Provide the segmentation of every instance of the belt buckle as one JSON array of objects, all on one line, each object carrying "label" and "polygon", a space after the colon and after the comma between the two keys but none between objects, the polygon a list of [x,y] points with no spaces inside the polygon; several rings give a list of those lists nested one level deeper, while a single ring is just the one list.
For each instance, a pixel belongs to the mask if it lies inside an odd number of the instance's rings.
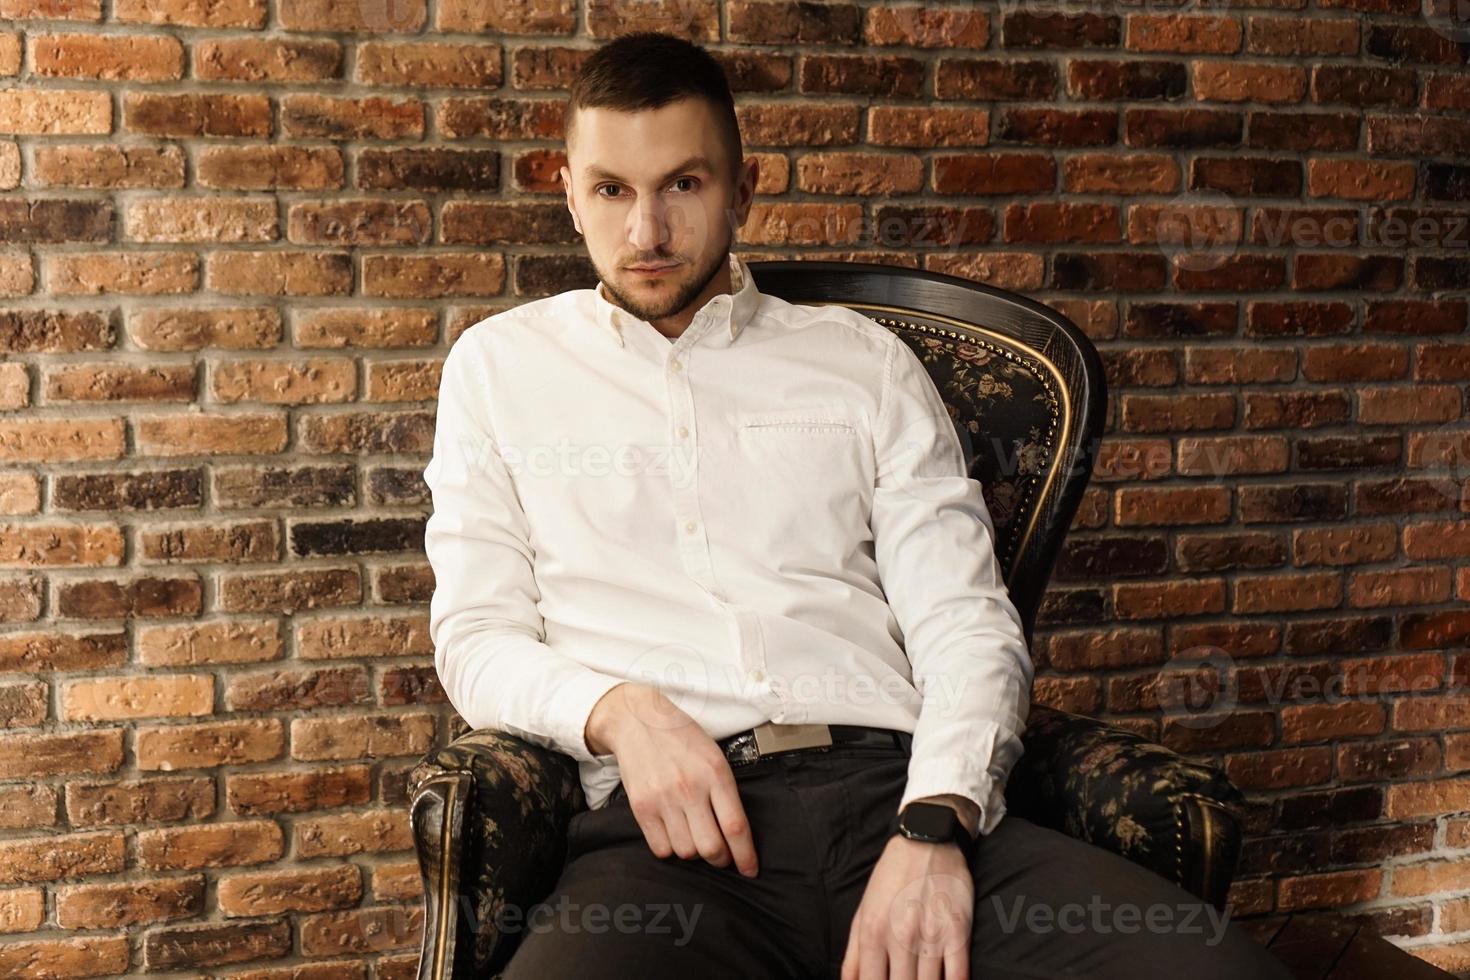
[{"label": "belt buckle", "polygon": [[759,754],[763,756],[773,753],[811,747],[829,746],[834,743],[828,724],[782,724],[767,722],[752,729]]}]

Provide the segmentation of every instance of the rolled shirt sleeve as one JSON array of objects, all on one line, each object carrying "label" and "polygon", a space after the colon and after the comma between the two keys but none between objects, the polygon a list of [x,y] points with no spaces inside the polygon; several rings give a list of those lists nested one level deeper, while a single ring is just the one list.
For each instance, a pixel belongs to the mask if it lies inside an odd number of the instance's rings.
[{"label": "rolled shirt sleeve", "polygon": [[901,808],[916,799],[950,793],[971,799],[980,807],[980,833],[990,833],[1005,814],[1004,786],[1022,751],[1021,735],[1028,715],[1034,671],[1021,618],[1005,586],[996,553],[994,527],[979,483],[966,474],[963,451],[950,416],[922,361],[906,343],[894,335],[885,368],[883,395],[874,429],[876,476],[871,519],[878,568],[884,592],[904,635],[904,645],[922,701]]},{"label": "rolled shirt sleeve", "polygon": [[567,754],[581,762],[611,763],[613,754],[593,755],[585,741],[586,719],[601,696],[625,679],[595,671],[546,645],[526,516],[492,430],[488,413],[488,374],[474,328],[456,340],[443,365],[432,454],[423,475],[432,495],[433,509],[425,527],[425,550],[435,577],[429,624],[436,670],[449,701],[472,728],[498,730]]}]

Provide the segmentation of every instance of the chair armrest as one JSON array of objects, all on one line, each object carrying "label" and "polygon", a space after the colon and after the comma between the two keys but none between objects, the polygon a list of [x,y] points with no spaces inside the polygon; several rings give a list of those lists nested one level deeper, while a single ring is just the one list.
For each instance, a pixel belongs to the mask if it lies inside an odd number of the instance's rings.
[{"label": "chair armrest", "polygon": [[518,943],[530,908],[552,892],[565,860],[567,826],[573,814],[586,808],[576,762],[571,757],[488,728],[470,732],[427,755],[409,774],[410,820],[425,888],[425,923],[418,980],[444,980],[495,975],[505,966]]},{"label": "chair armrest", "polygon": [[1244,797],[1220,769],[1192,761],[1133,732],[1090,718],[1034,704],[1023,740],[1025,749],[1006,786],[1007,809],[1032,821],[1108,849],[1158,873],[1223,910],[1239,853]]}]

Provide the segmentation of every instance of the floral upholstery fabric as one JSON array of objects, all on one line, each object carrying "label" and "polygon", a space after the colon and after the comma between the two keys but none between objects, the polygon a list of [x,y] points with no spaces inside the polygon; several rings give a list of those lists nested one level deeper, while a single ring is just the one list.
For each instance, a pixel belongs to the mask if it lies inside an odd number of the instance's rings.
[{"label": "floral upholstery fabric", "polygon": [[1181,797],[1195,794],[1218,803],[1239,819],[1244,797],[1220,770],[1188,759],[1133,732],[1083,716],[1033,704],[1024,738],[1025,751],[1007,783],[1007,810],[1123,856],[1183,885],[1185,854],[1180,846]]},{"label": "floral upholstery fabric", "polygon": [[1008,568],[1021,539],[1022,526],[1035,504],[1045,470],[1056,449],[1058,401],[1050,376],[1035,364],[1016,355],[1000,343],[990,344],[957,339],[902,321],[876,315],[872,318],[887,326],[911,347],[929,372],[953,420],[973,479],[979,481],[995,527],[997,554],[1003,568]]}]

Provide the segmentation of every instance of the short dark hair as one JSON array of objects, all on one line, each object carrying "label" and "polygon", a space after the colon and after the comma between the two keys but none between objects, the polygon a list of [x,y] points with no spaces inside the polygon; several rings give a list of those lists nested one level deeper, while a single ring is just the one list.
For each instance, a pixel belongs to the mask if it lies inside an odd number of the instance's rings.
[{"label": "short dark hair", "polygon": [[704,98],[711,106],[721,128],[732,180],[737,177],[743,158],[743,146],[728,80],[719,62],[708,51],[694,43],[666,33],[646,31],[623,35],[599,47],[583,64],[572,82],[565,121],[565,139],[570,143],[578,108],[605,108],[627,112],[660,108],[683,97]]}]

